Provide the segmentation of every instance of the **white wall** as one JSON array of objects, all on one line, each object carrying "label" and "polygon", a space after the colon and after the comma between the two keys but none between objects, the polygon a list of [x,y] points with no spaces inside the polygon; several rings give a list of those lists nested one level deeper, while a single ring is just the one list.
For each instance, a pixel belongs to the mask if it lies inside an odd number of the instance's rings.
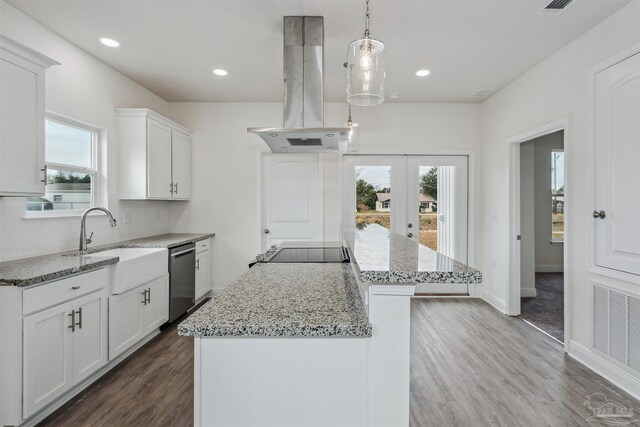
[{"label": "white wall", "polygon": [[[173,231],[190,231],[211,230],[216,232],[213,249],[214,288],[225,287],[247,269],[247,265],[260,251],[260,213],[258,209],[258,152],[267,150],[266,144],[257,136],[247,133],[246,128],[253,126],[279,126],[282,122],[282,105],[278,103],[172,103],[170,107],[174,119],[193,129],[193,186],[191,203],[171,206]],[[385,104],[375,108],[361,108],[354,110],[354,120],[360,123],[360,152],[417,153],[459,153],[463,151],[477,153],[479,149],[480,118],[478,105],[464,104]],[[324,157],[324,190],[325,238],[332,241],[340,238],[340,179],[341,169],[340,156],[327,153]],[[346,121],[346,104],[326,104],[325,109],[325,126],[340,125]],[[472,178],[479,192],[479,167]]]},{"label": "white wall", "polygon": [[507,286],[508,242],[509,237],[507,196],[509,155],[507,139],[551,121],[564,117],[570,117],[570,140],[565,149],[567,157],[568,188],[572,197],[567,208],[567,221],[570,228],[569,257],[569,285],[571,300],[571,321],[570,338],[589,348],[589,326],[591,321],[589,306],[589,289],[586,270],[587,260],[587,230],[593,223],[588,214],[591,207],[587,205],[587,153],[585,147],[588,136],[588,70],[594,65],[639,41],[638,20],[640,13],[640,2],[634,1],[522,76],[482,104],[482,151],[487,163],[483,169],[484,203],[483,217],[484,251],[486,257],[483,268],[486,299],[496,305],[504,307]]},{"label": "white wall", "polygon": [[534,198],[535,238],[535,272],[563,272],[563,245],[550,245],[552,230],[551,197],[551,154],[553,149],[564,149],[564,135],[561,131],[540,137],[533,141],[535,154],[534,159],[534,188],[535,194]]},{"label": "white wall", "polygon": [[[12,6],[0,0],[0,33],[63,64],[49,69],[46,75],[46,109],[92,125],[104,130],[104,138],[101,142],[101,178],[99,183],[101,192],[101,205],[107,204],[120,223],[116,229],[110,228],[105,218],[97,216],[88,219],[88,230],[95,231],[94,244],[98,244],[170,231],[169,211],[168,202],[118,202],[117,197],[117,156],[118,144],[115,126],[114,107],[148,107],[162,114],[168,113],[168,103],[74,45],[68,42]],[[25,208],[25,198],[0,198],[0,261],[76,248],[80,229],[78,217],[50,219],[23,219]],[[132,224],[124,224],[124,211],[131,211]]]}]

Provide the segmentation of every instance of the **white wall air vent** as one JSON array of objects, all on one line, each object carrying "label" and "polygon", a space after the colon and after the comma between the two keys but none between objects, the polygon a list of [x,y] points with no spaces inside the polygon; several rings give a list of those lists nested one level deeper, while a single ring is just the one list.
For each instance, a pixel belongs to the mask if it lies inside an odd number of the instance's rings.
[{"label": "white wall air vent", "polygon": [[553,15],[562,13],[570,4],[572,4],[573,0],[552,0],[547,6],[538,12],[540,14],[551,14]]},{"label": "white wall air vent", "polygon": [[492,88],[481,88],[479,89],[470,96],[474,97],[485,97],[491,94],[496,89]]},{"label": "white wall air vent", "polygon": [[600,285],[593,284],[593,348],[601,352],[622,364],[640,373],[640,296],[626,294]]}]

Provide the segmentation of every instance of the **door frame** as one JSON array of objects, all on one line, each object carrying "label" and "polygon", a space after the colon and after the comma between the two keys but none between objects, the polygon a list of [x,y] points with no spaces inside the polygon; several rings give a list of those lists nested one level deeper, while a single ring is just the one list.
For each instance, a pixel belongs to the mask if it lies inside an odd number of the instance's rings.
[{"label": "door frame", "polygon": [[[564,171],[565,197],[565,218],[569,218],[572,207],[572,185],[570,176],[572,158],[570,140],[570,117],[565,116],[516,135],[507,139],[509,150],[508,187],[507,195],[508,217],[508,234],[507,243],[509,258],[507,269],[506,314],[512,316],[520,315],[521,304],[520,300],[521,294],[521,246],[517,238],[520,233],[521,224],[520,211],[521,198],[520,191],[520,144],[559,131],[563,131],[563,141],[565,156]],[[565,352],[568,352],[568,344],[570,340],[570,303],[568,282],[570,282],[569,257],[571,221],[566,221],[565,225],[563,246],[564,304],[564,344]]]}]

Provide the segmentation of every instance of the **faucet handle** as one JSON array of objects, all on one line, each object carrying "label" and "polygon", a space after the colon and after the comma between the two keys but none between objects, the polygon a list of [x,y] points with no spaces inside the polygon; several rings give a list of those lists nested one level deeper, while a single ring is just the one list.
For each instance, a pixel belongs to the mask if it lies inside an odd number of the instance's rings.
[{"label": "faucet handle", "polygon": [[91,232],[90,236],[86,239],[86,243],[88,244],[92,243],[92,237],[94,233],[95,232]]}]

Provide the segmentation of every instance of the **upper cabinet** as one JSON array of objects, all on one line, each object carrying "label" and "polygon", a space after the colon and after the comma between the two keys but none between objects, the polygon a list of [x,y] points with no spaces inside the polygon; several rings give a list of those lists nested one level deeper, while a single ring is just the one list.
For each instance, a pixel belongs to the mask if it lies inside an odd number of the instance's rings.
[{"label": "upper cabinet", "polygon": [[45,110],[45,69],[58,63],[36,52],[0,35],[0,196],[27,196],[44,194],[45,179],[46,175],[44,144]]},{"label": "upper cabinet", "polygon": [[148,109],[117,109],[119,148],[119,199],[188,200],[191,195],[191,145],[190,130]]}]

